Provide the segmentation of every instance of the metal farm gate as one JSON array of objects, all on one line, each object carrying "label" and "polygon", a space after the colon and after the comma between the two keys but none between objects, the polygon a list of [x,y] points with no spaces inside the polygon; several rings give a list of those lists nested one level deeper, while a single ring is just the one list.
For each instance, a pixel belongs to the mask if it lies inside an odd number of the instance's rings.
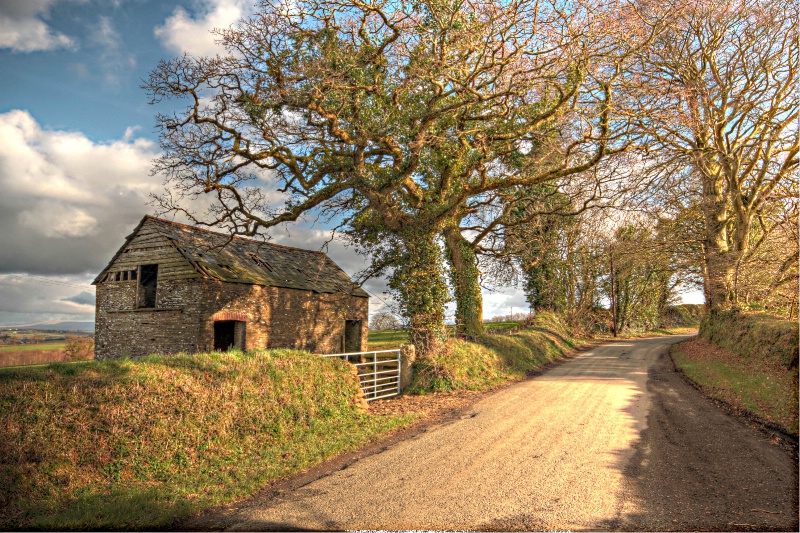
[{"label": "metal farm gate", "polygon": [[365,399],[369,401],[398,395],[400,391],[401,359],[400,349],[363,352],[359,352],[323,355],[323,357],[338,357],[354,364],[357,368],[361,386]]}]

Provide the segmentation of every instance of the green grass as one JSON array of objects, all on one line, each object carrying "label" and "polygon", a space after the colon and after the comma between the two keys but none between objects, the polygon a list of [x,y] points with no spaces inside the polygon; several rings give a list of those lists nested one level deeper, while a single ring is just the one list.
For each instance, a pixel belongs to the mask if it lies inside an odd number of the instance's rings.
[{"label": "green grass", "polygon": [[[390,349],[395,348],[403,344],[409,344],[408,331],[404,329],[396,330],[370,330],[368,338],[368,350]],[[520,322],[492,322],[483,324],[487,332],[503,332],[511,330],[519,326]],[[453,331],[453,326],[447,326],[447,329],[452,335]]]},{"label": "green grass", "polygon": [[779,358],[768,359],[752,357],[743,357],[735,352],[718,347],[702,339],[695,339],[674,346],[671,353],[676,366],[682,370],[686,376],[701,387],[706,393],[781,429],[785,432],[797,436],[798,432],[798,377],[796,371],[786,369]]},{"label": "green grass", "polygon": [[588,341],[573,338],[558,316],[548,313],[540,313],[530,328],[507,335],[484,335],[474,341],[450,339],[442,351],[415,362],[415,377],[409,391],[420,394],[456,390],[482,390],[511,379],[521,379],[526,373],[540,369],[546,364],[559,358]]},{"label": "green grass", "polygon": [[506,331],[511,330],[520,326],[520,322],[514,321],[509,322],[492,322],[484,323],[484,327],[485,331],[490,332],[502,332]]},{"label": "green grass", "polygon": [[44,343],[17,345],[0,346],[0,353],[9,352],[43,351],[47,351],[64,349],[66,346],[66,342],[46,342]]},{"label": "green grass", "polygon": [[262,352],[153,356],[133,361],[92,361],[0,370],[0,529],[154,529],[167,527],[177,519],[215,505],[246,497],[273,479],[291,474],[347,450],[353,450],[413,420],[410,416],[373,416],[360,409],[358,380],[345,362],[289,350],[275,350]]},{"label": "green grass", "polygon": [[[450,338],[442,350],[415,363],[415,380],[408,392],[419,394],[457,390],[483,390],[508,380],[520,379],[529,372],[538,370],[548,363],[558,359],[573,349],[598,340],[612,340],[611,334],[590,338],[575,337],[561,317],[552,313],[542,312],[535,316],[532,326],[512,333],[507,332],[520,326],[520,322],[501,322],[485,323],[487,333],[472,341]],[[391,348],[408,341],[406,330],[370,331],[369,349]],[[646,332],[628,332],[618,338],[632,338],[656,335],[665,335],[694,331],[690,328],[677,328]]]},{"label": "green grass", "polygon": [[753,357],[781,362],[786,369],[797,369],[800,344],[798,336],[798,323],[764,313],[752,312],[729,311],[710,313],[703,318],[699,336],[721,347],[735,352],[742,357]]},{"label": "green grass", "polygon": [[397,330],[370,330],[368,337],[368,350],[376,350],[396,348],[402,344],[408,343],[408,332],[404,329]]}]

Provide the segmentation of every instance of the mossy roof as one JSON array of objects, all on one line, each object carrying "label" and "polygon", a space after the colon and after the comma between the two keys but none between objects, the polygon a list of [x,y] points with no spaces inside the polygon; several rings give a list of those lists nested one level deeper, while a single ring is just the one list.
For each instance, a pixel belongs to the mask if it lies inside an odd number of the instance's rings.
[{"label": "mossy roof", "polygon": [[[322,293],[345,293],[368,298],[368,293],[354,283],[346,273],[323,252],[296,248],[215,232],[146,215],[131,235],[127,238],[125,247],[145,225],[166,237],[193,266],[199,277],[211,278],[226,282],[241,283],[306,290]],[[114,262],[116,255],[107,268],[97,277],[96,283]]]}]

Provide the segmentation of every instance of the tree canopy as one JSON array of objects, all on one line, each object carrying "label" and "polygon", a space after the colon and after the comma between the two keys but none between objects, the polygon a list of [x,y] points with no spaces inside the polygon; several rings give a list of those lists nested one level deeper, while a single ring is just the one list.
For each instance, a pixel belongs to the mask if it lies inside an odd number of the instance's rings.
[{"label": "tree canopy", "polygon": [[[173,116],[158,116],[164,153],[154,170],[165,173],[177,195],[165,194],[158,199],[163,210],[181,210],[196,223],[221,225],[238,234],[254,235],[315,208],[332,208],[356,228],[368,228],[372,234],[389,234],[395,243],[392,278],[417,346],[424,350],[443,336],[443,306],[448,296],[441,269],[442,256],[436,240],[444,228],[455,226],[473,208],[475,199],[497,190],[554,180],[588,169],[627,142],[623,126],[614,127],[613,92],[623,57],[632,46],[620,37],[616,2],[546,1],[473,1],[306,0],[263,3],[256,16],[218,34],[229,54],[214,58],[183,57],[159,63],[146,85],[154,101],[175,97],[189,99],[185,109]],[[207,213],[197,213],[184,200],[204,195],[214,198]],[[283,194],[277,202],[259,186],[267,182]]]}]

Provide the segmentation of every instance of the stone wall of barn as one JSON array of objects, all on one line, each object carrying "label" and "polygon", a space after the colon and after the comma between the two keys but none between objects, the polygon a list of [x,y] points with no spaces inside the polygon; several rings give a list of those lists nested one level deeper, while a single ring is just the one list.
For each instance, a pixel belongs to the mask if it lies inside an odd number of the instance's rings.
[{"label": "stone wall of barn", "polygon": [[343,351],[345,320],[361,320],[361,350],[366,350],[368,310],[368,299],[340,293],[336,294],[198,279],[158,280],[155,309],[137,309],[137,280],[97,283],[96,341],[95,356],[99,359],[127,356],[137,357],[153,353],[167,353],[209,351],[214,347],[214,320],[245,320],[246,350],[285,347],[310,350],[315,353],[335,353]]},{"label": "stone wall of barn", "polygon": [[344,294],[323,293],[294,289],[243,284],[205,281],[204,296],[199,300],[204,303],[203,313],[205,318],[199,342],[202,350],[213,348],[214,318],[227,319],[225,313],[244,315],[247,319],[246,332],[246,346],[247,350],[269,348],[292,348],[308,350],[314,353],[337,353],[342,351],[345,320],[362,320],[361,350],[366,350],[368,310],[368,299]]}]

